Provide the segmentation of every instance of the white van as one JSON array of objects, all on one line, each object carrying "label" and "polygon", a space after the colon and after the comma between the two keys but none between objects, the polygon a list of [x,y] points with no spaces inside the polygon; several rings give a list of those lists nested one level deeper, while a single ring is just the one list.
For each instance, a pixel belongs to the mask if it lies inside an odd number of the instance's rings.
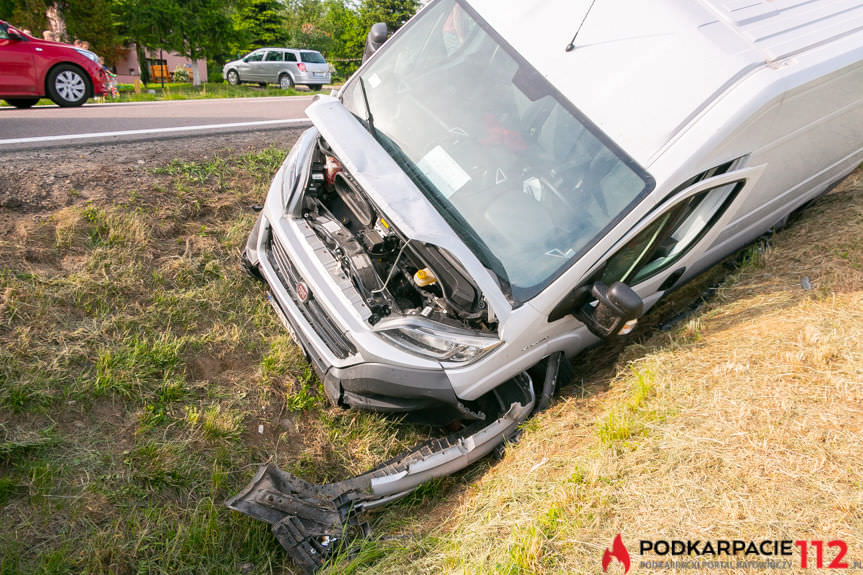
[{"label": "white van", "polygon": [[[447,410],[464,421],[478,421],[454,444],[444,444],[342,488],[326,488],[360,508],[400,494],[431,477],[451,472],[489,451],[554,390],[563,360],[604,338],[627,332],[640,315],[668,292],[778,224],[863,162],[863,4],[858,0],[658,0],[654,2],[546,0],[503,3],[491,0],[434,0],[384,44],[335,97],[321,97],[306,111],[314,124],[298,141],[274,180],[244,256],[270,285],[274,305],[319,372],[330,400],[341,405],[382,411]],[[231,505],[265,519],[249,500],[262,483],[285,486],[286,476],[269,467]],[[296,515],[269,513],[266,520],[289,520]]]}]

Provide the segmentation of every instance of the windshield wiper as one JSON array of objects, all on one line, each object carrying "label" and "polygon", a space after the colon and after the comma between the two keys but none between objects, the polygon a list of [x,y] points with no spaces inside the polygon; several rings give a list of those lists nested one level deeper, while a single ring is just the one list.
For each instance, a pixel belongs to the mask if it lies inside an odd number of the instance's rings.
[{"label": "windshield wiper", "polygon": [[507,273],[501,261],[491,250],[485,242],[476,232],[460,212],[448,202],[439,197],[434,186],[425,175],[404,152],[401,147],[386,134],[381,134],[377,139],[390,155],[450,225],[456,233],[474,254],[483,266],[496,276],[503,291],[508,295],[512,295],[512,287]]},{"label": "windshield wiper", "polygon": [[373,136],[378,139],[377,132],[374,126],[374,121],[367,96],[365,85],[362,76],[358,74],[358,78],[360,85],[367,114],[367,120],[369,129]]}]

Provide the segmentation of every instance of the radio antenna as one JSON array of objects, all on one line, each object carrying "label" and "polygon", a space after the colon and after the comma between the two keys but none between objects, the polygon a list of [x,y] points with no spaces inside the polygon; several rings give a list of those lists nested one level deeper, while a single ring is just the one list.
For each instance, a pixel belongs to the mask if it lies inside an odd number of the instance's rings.
[{"label": "radio antenna", "polygon": [[597,0],[592,0],[590,5],[583,18],[570,43],[565,47],[566,52],[572,51],[575,47],[575,41],[579,33],[587,19],[596,1]]}]

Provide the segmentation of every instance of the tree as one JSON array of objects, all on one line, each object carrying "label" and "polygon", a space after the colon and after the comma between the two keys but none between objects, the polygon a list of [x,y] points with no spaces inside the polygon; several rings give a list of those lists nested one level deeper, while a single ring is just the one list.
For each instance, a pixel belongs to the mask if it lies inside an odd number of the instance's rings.
[{"label": "tree", "polygon": [[34,36],[41,37],[41,32],[49,28],[46,13],[48,2],[45,0],[0,0],[0,16],[19,29],[27,29],[31,31]]},{"label": "tree", "polygon": [[115,62],[121,51],[114,25],[111,0],[63,0],[58,6],[62,13],[70,39],[78,39],[89,42],[92,51],[104,57],[107,64],[111,65]]},{"label": "tree", "polygon": [[360,9],[360,14],[362,22],[366,25],[366,32],[372,24],[379,22],[385,22],[390,32],[394,31],[401,27],[407,20],[415,14],[419,6],[418,0],[363,0]]},{"label": "tree", "polygon": [[200,85],[200,75],[197,70],[199,59],[224,56],[233,31],[231,15],[233,8],[232,3],[221,0],[184,0],[178,4],[177,11],[178,20],[172,30],[169,44],[175,51],[184,55],[193,61],[195,65],[193,85]]},{"label": "tree", "polygon": [[177,3],[173,0],[115,0],[115,8],[116,24],[119,38],[128,41],[133,42],[136,46],[142,81],[146,83],[150,80],[148,67],[146,61],[145,47],[153,49],[172,49],[171,40],[175,38],[174,29],[180,12]]},{"label": "tree", "polygon": [[229,43],[233,55],[252,50],[260,47],[284,45],[286,40],[286,16],[284,5],[278,0],[241,0],[234,15],[234,28],[235,34],[233,41]]}]

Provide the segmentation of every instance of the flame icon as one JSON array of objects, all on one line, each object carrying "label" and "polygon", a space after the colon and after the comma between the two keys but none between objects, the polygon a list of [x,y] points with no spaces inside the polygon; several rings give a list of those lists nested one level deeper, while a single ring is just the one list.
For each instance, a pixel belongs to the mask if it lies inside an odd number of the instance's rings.
[{"label": "flame icon", "polygon": [[603,572],[607,572],[610,563],[612,558],[616,558],[624,567],[624,575],[627,573],[630,567],[630,557],[628,552],[622,541],[621,535],[618,533],[613,542],[611,552],[607,547],[605,550],[602,559],[602,564]]}]

